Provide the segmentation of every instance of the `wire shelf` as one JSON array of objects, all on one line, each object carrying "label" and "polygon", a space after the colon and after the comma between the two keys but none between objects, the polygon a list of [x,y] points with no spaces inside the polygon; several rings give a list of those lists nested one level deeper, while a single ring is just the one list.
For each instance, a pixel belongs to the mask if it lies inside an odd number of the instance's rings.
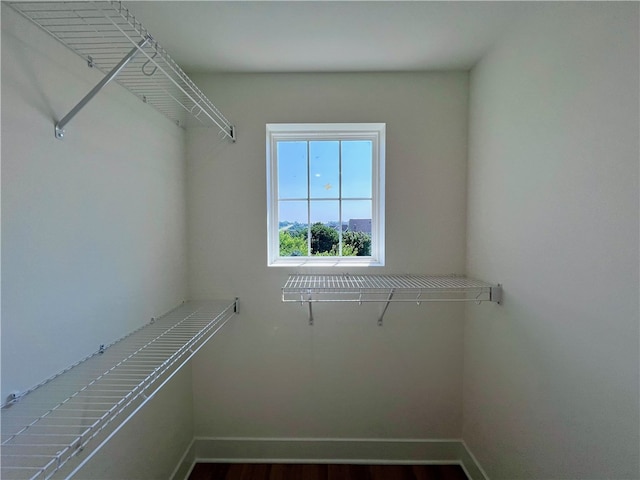
[{"label": "wire shelf", "polygon": [[309,304],[309,323],[313,323],[311,304],[319,302],[386,302],[384,310],[378,321],[380,325],[390,302],[435,302],[439,301],[454,302],[479,302],[488,301],[500,303],[502,295],[501,286],[457,275],[382,275],[320,274],[316,275],[306,274],[291,274],[282,289],[282,302],[297,302]]},{"label": "wire shelf", "polygon": [[387,302],[389,294],[393,292],[394,296],[390,301],[436,301],[496,301],[492,296],[498,286],[461,276],[452,275],[430,276],[396,275],[315,275],[297,274],[290,275],[282,290],[284,302],[332,302],[341,301],[364,302]]},{"label": "wire shelf", "polygon": [[121,2],[111,1],[33,2],[9,2],[10,6],[87,61],[89,65],[99,69],[106,74],[111,71],[136,47],[138,52],[115,77],[116,81],[129,90],[141,100],[149,104],[180,126],[196,125],[220,128],[220,135],[235,140],[234,127],[173,60],[165,50]]},{"label": "wire shelf", "polygon": [[214,335],[237,311],[237,299],[233,302],[188,302],[111,345],[20,396],[2,408],[1,479],[47,479],[63,468],[73,474],[85,463]]}]

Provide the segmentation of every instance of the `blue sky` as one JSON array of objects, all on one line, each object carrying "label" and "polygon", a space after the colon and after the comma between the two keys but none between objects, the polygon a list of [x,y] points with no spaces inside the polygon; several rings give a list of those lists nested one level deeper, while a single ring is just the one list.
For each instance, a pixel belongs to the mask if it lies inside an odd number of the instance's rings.
[{"label": "blue sky", "polygon": [[372,152],[372,142],[368,140],[321,140],[317,141],[279,141],[277,153],[278,157],[278,195],[280,200],[279,213],[279,221],[307,223],[307,204],[306,197],[310,198],[311,223],[320,222],[338,221],[340,217],[340,204],[342,204],[342,219],[344,223],[353,218],[371,218]]}]

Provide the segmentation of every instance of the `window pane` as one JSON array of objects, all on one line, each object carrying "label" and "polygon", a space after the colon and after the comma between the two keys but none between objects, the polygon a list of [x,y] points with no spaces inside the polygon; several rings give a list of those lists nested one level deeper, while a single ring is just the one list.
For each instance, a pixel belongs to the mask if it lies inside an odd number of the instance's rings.
[{"label": "window pane", "polygon": [[310,195],[311,198],[339,198],[340,193],[339,158],[339,141],[309,141]]},{"label": "window pane", "polygon": [[371,256],[372,208],[372,201],[368,200],[345,200],[342,204],[343,232],[343,247],[342,251],[344,256]]},{"label": "window pane", "polygon": [[342,215],[343,223],[347,225],[347,229],[353,231],[365,231],[371,234],[372,204],[372,200],[344,200],[342,203]]},{"label": "window pane", "polygon": [[308,256],[308,232],[307,205],[307,201],[283,201],[279,203],[279,256],[283,257],[290,256]]},{"label": "window pane", "polygon": [[278,172],[278,190],[279,198],[307,198],[308,187],[307,172],[307,141],[278,141],[277,146]]},{"label": "window pane", "polygon": [[372,142],[368,140],[366,141],[341,141],[342,155],[342,198],[372,198]]},{"label": "window pane", "polygon": [[340,228],[339,217],[339,201],[327,200],[329,201],[312,201],[310,205],[311,215],[311,255],[334,256],[339,255],[339,236],[338,229]]}]

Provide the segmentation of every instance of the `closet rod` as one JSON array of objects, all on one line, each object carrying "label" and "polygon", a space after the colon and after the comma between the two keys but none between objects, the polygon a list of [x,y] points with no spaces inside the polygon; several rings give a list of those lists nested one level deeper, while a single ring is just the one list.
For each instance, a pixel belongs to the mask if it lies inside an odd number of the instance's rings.
[{"label": "closet rod", "polygon": [[125,66],[140,52],[142,47],[149,42],[153,38],[149,35],[148,35],[138,43],[96,86],[65,116],[55,124],[55,137],[63,140],[65,132],[64,128],[67,124],[88,102],[92,100],[94,96],[116,77]]}]

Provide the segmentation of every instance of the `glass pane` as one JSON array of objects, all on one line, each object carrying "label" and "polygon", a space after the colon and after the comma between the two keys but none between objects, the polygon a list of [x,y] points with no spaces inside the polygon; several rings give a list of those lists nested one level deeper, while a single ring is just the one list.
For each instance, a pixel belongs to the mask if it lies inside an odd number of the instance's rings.
[{"label": "glass pane", "polygon": [[328,256],[337,256],[339,253],[339,235],[338,231],[340,227],[339,216],[339,201],[329,200],[327,201],[312,201],[310,205],[311,215],[311,255]]},{"label": "glass pane", "polygon": [[339,141],[309,141],[310,195],[311,198],[339,198],[340,193],[339,158]]},{"label": "glass pane", "polygon": [[343,256],[371,256],[372,201],[368,200],[343,200],[342,205],[343,231]]},{"label": "glass pane", "polygon": [[281,257],[294,256],[308,256],[308,222],[307,201],[281,201],[279,204],[279,254]]},{"label": "glass pane", "polygon": [[342,198],[372,198],[372,141],[349,141],[341,141],[342,155]]},{"label": "glass pane", "polygon": [[278,141],[277,146],[278,174],[278,194],[279,198],[295,198],[302,199],[307,198],[308,189],[307,170],[307,141]]}]

